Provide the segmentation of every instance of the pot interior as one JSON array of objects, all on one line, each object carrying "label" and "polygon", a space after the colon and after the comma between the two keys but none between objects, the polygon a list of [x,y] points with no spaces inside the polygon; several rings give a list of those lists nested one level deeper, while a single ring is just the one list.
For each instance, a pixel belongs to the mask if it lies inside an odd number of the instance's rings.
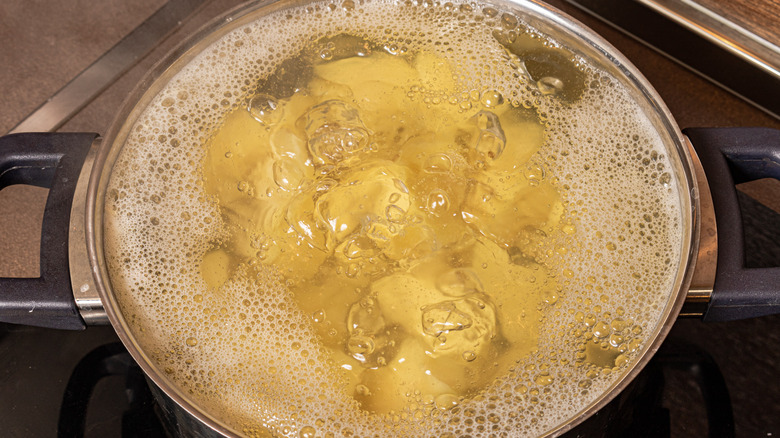
[{"label": "pot interior", "polygon": [[108,135],[93,179],[95,235],[89,241],[102,272],[99,286],[110,317],[126,345],[157,384],[189,412],[223,434],[380,435],[391,429],[404,436],[493,433],[540,435],[564,431],[607,402],[656,349],[680,308],[695,234],[689,158],[673,120],[646,80],[609,44],[569,18],[534,2],[343,2],[254,4],[208,28],[154,71],[124,108]]}]

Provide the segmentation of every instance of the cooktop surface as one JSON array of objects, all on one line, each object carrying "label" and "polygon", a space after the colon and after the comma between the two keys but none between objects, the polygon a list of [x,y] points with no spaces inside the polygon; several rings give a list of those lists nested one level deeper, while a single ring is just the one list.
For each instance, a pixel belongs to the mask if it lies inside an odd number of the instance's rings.
[{"label": "cooktop surface", "polygon": [[[153,425],[139,432],[122,428],[122,422],[133,424],[133,415],[125,413],[134,403],[153,415],[141,391],[127,386],[139,379],[116,344],[118,340],[111,327],[90,327],[81,333],[5,325],[0,325],[0,429],[4,437],[56,437],[61,416],[86,415],[86,436],[153,436],[160,431]],[[20,0],[5,0],[0,5],[0,92],[4,103],[0,111],[0,133],[8,132],[66,84],[168,3],[161,0],[29,2]],[[697,320],[678,320],[670,334],[669,350],[678,345],[685,352],[703,352],[701,357],[711,358],[722,375],[729,394],[736,436],[754,437],[780,435],[780,316],[771,316],[752,320],[722,323],[703,323]],[[550,2],[600,33],[635,64],[658,90],[681,127],[708,126],[763,126],[780,128],[780,122],[776,119],[590,15],[560,0]],[[78,111],[57,130],[105,133],[116,109],[145,71],[187,35],[240,2],[211,0],[187,5],[192,9],[151,45],[151,52],[142,56],[97,94],[96,98]],[[38,276],[39,234],[46,189],[18,185],[0,191],[0,276],[33,277]],[[707,405],[692,367],[669,359],[660,369],[664,383],[659,405],[668,413],[669,432],[675,437],[698,437],[707,433]],[[777,237],[780,233],[780,185],[775,181],[761,181],[742,187],[751,222],[748,240],[751,263],[757,266],[780,266]],[[107,376],[93,387],[97,402],[90,403],[85,414],[74,414],[67,403],[69,381],[101,353],[109,358],[101,373]],[[112,374],[104,368],[128,372]],[[754,198],[769,206],[755,205]]]}]

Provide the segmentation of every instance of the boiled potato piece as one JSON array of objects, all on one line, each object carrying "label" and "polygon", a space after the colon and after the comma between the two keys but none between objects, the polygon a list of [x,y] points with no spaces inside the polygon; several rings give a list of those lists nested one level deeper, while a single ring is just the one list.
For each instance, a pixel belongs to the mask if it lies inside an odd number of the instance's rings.
[{"label": "boiled potato piece", "polygon": [[383,367],[364,371],[361,377],[361,383],[365,389],[356,392],[355,397],[366,410],[379,413],[400,412],[412,402],[415,391],[419,391],[423,396],[430,395],[452,394],[456,392],[448,385],[429,372],[429,360],[426,356],[425,351],[414,339],[406,339],[402,343],[396,356]]}]

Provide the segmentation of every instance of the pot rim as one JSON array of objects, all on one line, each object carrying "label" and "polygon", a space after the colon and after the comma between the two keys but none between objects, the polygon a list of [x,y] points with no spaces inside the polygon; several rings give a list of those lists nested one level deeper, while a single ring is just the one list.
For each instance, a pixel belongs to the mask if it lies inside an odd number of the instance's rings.
[{"label": "pot rim", "polygon": [[[163,392],[188,413],[218,433],[227,436],[239,436],[236,432],[211,414],[200,407],[166,378],[164,372],[157,367],[136,340],[122,314],[112,291],[103,251],[103,209],[106,190],[113,165],[123,146],[115,143],[124,137],[157,92],[152,86],[164,83],[180,70],[174,67],[183,66],[212,43],[239,26],[257,18],[253,13],[261,9],[267,14],[277,10],[318,1],[294,0],[262,0],[241,5],[212,21],[190,36],[158,62],[128,96],[110,126],[97,154],[87,190],[85,224],[88,256],[94,281],[109,319],[121,341],[145,373]],[[669,110],[651,84],[629,60],[605,39],[569,15],[538,0],[495,0],[484,2],[498,5],[521,16],[529,14],[540,17],[598,54],[625,78],[652,108],[652,114],[657,117],[655,128],[660,123],[674,147],[665,141],[669,153],[675,150],[675,173],[677,177],[682,217],[681,222],[682,235],[678,270],[665,307],[652,334],[628,370],[596,399],[574,417],[546,432],[546,436],[557,436],[573,428],[602,408],[631,383],[657,351],[668,334],[681,309],[693,274],[699,242],[700,208],[693,162],[682,133]]]}]

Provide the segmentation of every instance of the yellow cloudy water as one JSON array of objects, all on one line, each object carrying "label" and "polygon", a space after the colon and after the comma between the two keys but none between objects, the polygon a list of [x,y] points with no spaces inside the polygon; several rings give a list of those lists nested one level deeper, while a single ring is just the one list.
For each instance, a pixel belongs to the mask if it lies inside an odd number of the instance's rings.
[{"label": "yellow cloudy water", "polygon": [[[533,253],[530,240],[518,242],[525,234],[557,226],[561,211],[558,192],[546,181],[531,185],[521,170],[541,145],[543,128],[534,112],[505,103],[490,108],[478,105],[466,110],[445,97],[458,94],[450,62],[427,52],[396,57],[382,52],[364,56],[354,56],[314,65],[311,80],[292,95],[278,99],[262,91],[263,102],[274,101],[274,118],[258,119],[252,111],[256,97],[227,116],[210,141],[202,167],[205,192],[214,197],[230,235],[206,253],[200,267],[208,284],[218,290],[241,265],[263,264],[281,273],[304,314],[311,315],[321,341],[349,385],[344,388],[365,410],[378,413],[401,412],[428,399],[468,397],[478,392],[536,348],[544,296],[557,288],[557,282],[538,263],[513,264],[508,251]],[[423,95],[436,96],[438,103],[425,99]],[[437,195],[436,206],[428,200]]]},{"label": "yellow cloudy water", "polygon": [[536,19],[488,4],[461,2],[336,1],[289,8],[230,21],[232,27],[182,66],[126,127],[127,137],[111,172],[105,195],[104,250],[110,283],[131,336],[164,380],[210,417],[242,436],[538,436],[580,415],[636,363],[654,332],[678,273],[683,223],[673,158],[630,89],[582,48],[569,48],[553,35],[539,33]]}]

